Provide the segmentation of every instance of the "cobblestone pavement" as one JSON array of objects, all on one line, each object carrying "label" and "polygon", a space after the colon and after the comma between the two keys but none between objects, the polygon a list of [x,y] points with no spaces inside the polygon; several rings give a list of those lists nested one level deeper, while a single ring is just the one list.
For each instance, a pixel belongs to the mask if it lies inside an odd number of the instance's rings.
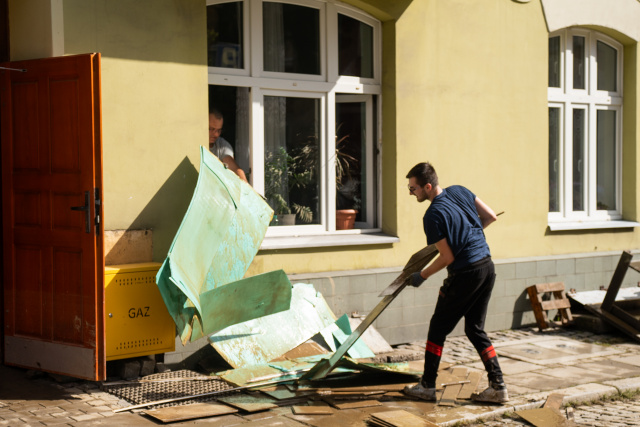
[{"label": "cobblestone pavement", "polygon": [[[574,408],[566,408],[561,411],[578,426],[605,427],[640,426],[640,396],[631,399],[624,401],[616,401],[597,404],[578,405]],[[472,424],[468,427],[488,427],[511,426],[532,426],[518,417],[517,415],[509,414],[510,418],[505,418],[498,420]]]},{"label": "cobblestone pavement", "polygon": [[[130,426],[151,426],[159,424],[149,419],[141,417],[139,413],[123,412],[114,414],[112,410],[127,407],[129,403],[101,390],[100,383],[85,381],[57,382],[44,373],[25,382],[25,371],[14,368],[0,366],[0,425],[20,426],[31,425],[109,426],[113,425]],[[630,399],[578,404],[571,410],[574,422],[580,426],[640,426],[640,394]],[[617,348],[628,358],[640,358],[640,346],[617,334],[598,334],[568,329],[562,329],[541,333],[533,328],[494,332],[489,334],[494,345],[529,340],[547,336],[565,338]],[[458,365],[473,365],[479,363],[479,357],[465,336],[448,338],[444,348],[443,361]],[[253,422],[251,417],[222,416],[215,419],[204,419],[172,424],[176,426],[198,424],[231,425]],[[508,417],[468,425],[479,426],[531,426],[511,412]],[[415,358],[421,358],[424,353],[424,341],[401,346],[410,354],[414,353]],[[290,408],[282,407],[274,412],[274,421],[287,422],[279,425],[292,425],[292,421],[284,418],[285,413],[291,413]],[[585,361],[608,361],[603,356],[572,363],[580,364]],[[632,379],[635,391],[640,376]],[[453,419],[444,425],[454,425],[457,421]],[[570,367],[571,363],[558,366],[562,369]],[[601,382],[606,382],[606,374]],[[486,408],[490,411],[495,408]]]},{"label": "cobblestone pavement", "polygon": [[[626,338],[616,334],[596,334],[586,331],[566,329],[560,329],[548,331],[540,333],[537,328],[524,328],[522,329],[501,331],[488,333],[489,337],[494,345],[512,341],[523,340],[546,335],[550,335],[573,339],[588,343],[594,343],[610,345],[628,342]],[[463,364],[475,362],[481,360],[466,336],[448,337],[443,350],[442,361],[457,364]],[[414,342],[409,344],[400,346],[397,348],[419,351],[424,354],[425,342]]]}]

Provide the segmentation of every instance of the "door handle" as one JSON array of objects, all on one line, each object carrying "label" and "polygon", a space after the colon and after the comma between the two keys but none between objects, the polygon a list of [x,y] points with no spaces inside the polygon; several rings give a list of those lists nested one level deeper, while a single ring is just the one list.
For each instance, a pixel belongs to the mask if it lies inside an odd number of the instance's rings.
[{"label": "door handle", "polygon": [[85,198],[85,202],[84,206],[74,206],[70,208],[71,210],[78,211],[84,211],[85,213],[85,231],[86,233],[90,233],[90,219],[91,221],[90,214],[90,192],[86,190],[84,194]]}]

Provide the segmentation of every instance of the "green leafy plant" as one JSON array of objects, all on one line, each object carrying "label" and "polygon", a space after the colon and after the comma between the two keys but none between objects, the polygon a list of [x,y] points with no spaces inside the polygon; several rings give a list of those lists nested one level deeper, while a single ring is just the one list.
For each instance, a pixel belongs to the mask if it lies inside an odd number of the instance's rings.
[{"label": "green leafy plant", "polygon": [[288,194],[293,190],[303,190],[311,183],[313,176],[314,168],[308,167],[309,157],[312,153],[308,150],[302,149],[300,153],[294,156],[287,152],[282,146],[274,151],[267,152],[265,158],[265,196],[268,202],[273,208],[276,215],[292,214],[292,210],[301,221],[308,223],[313,220],[313,212],[309,206],[305,206],[295,203],[290,203],[285,199],[284,194]]}]

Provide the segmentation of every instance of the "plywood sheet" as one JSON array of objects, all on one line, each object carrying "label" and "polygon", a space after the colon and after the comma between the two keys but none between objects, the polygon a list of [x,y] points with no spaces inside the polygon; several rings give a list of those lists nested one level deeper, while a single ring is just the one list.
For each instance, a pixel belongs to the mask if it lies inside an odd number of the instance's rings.
[{"label": "plywood sheet", "polygon": [[257,412],[277,407],[277,406],[272,399],[262,395],[239,394],[218,398],[217,400],[231,406],[250,413]]},{"label": "plywood sheet", "polygon": [[444,391],[438,404],[442,406],[456,406],[456,399],[459,393],[462,388],[462,384],[454,384],[445,386]]},{"label": "plywood sheet", "polygon": [[327,405],[316,405],[298,406],[292,406],[293,413],[297,415],[330,415],[334,413],[334,409]]},{"label": "plywood sheet", "polygon": [[200,403],[196,404],[170,407],[143,411],[148,415],[165,423],[199,418],[210,417],[220,415],[236,413],[238,410],[222,404],[210,403]]},{"label": "plywood sheet", "polygon": [[563,394],[555,393],[551,393],[547,398],[544,405],[543,404],[543,408],[547,408],[560,409],[563,403],[565,395]]},{"label": "plywood sheet", "polygon": [[392,411],[376,413],[371,414],[371,421],[376,425],[398,427],[437,427],[437,425],[421,417],[415,415],[403,410],[399,410],[395,411]]},{"label": "plywood sheet", "polygon": [[[218,295],[224,286],[242,279],[257,252],[274,212],[255,190],[242,181],[207,149],[200,147],[201,157],[198,180],[191,202],[172,243],[168,255],[158,273],[156,280],[168,310],[176,323],[183,345],[204,336],[203,330],[219,329],[235,323],[238,318],[250,319],[288,309],[289,301],[283,304],[279,296],[263,290],[259,291],[266,299],[263,304],[243,307],[234,302],[226,305],[230,312],[212,313],[200,300],[202,293],[211,292],[209,300],[220,299],[219,303],[224,306],[222,299],[235,298],[235,294],[229,290]],[[251,293],[251,289],[236,289],[241,293],[247,292]],[[273,304],[269,297],[274,298],[279,302]],[[213,319],[216,324],[208,324]]]},{"label": "plywood sheet", "polygon": [[575,424],[561,415],[560,412],[551,408],[538,408],[529,410],[517,411],[515,413],[530,423],[537,427],[557,427],[574,426]]},{"label": "plywood sheet", "polygon": [[383,404],[376,400],[359,400],[361,401],[346,402],[342,403],[332,402],[333,406],[339,409],[351,409],[369,407],[376,406],[380,406]]},{"label": "plywood sheet", "polygon": [[479,371],[472,371],[468,373],[467,379],[470,383],[463,384],[462,388],[457,397],[459,399],[470,399],[472,394],[477,390],[480,381],[482,377],[483,373]]},{"label": "plywood sheet", "polygon": [[293,285],[290,309],[267,316],[230,326],[216,333],[209,337],[211,344],[222,357],[234,368],[260,365],[265,364],[304,343],[320,331],[335,322],[335,316],[320,293],[310,284],[297,283]]}]

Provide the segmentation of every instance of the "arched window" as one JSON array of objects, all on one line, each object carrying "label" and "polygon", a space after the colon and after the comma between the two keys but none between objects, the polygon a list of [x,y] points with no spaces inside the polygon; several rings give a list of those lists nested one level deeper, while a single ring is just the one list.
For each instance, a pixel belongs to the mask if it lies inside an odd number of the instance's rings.
[{"label": "arched window", "polygon": [[567,29],[551,33],[549,40],[549,219],[549,223],[607,221],[621,218],[621,158],[622,136],[622,72],[623,50],[618,42],[598,32],[581,29]]},{"label": "arched window", "polygon": [[[278,217],[277,228],[273,222],[266,236],[333,233],[336,229],[336,211],[346,207],[358,210],[355,227],[362,232],[379,230],[379,213],[378,134],[381,86],[380,22],[351,6],[320,0],[295,0],[271,1],[255,0],[229,1],[207,0],[209,87],[210,105],[223,112],[225,138],[234,146],[236,160],[248,173],[253,187],[266,197]],[[295,223],[283,226],[285,214],[295,214]]]}]

